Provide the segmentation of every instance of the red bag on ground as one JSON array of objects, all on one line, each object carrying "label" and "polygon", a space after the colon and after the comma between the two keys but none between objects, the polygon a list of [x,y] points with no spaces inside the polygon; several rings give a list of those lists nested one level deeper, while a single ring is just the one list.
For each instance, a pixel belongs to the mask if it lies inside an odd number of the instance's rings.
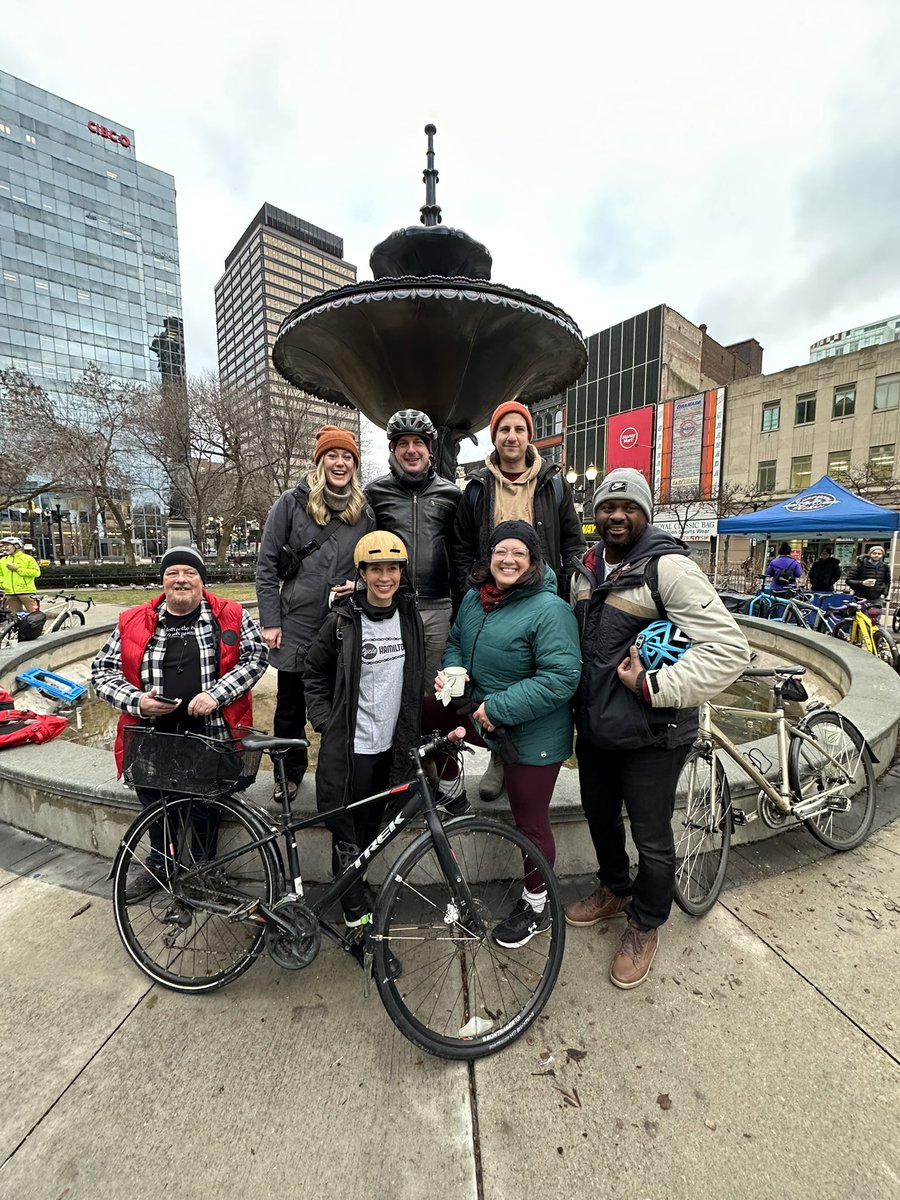
[{"label": "red bag on ground", "polygon": [[12,696],[0,688],[0,749],[32,743],[37,744],[48,741],[60,734],[67,724],[66,718],[52,714],[42,714],[27,710],[17,710]]}]

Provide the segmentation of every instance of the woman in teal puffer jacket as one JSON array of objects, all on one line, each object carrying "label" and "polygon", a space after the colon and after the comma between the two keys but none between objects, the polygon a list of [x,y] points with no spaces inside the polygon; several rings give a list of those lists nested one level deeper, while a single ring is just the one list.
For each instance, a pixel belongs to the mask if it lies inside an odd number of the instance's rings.
[{"label": "woman in teal puffer jacket", "polygon": [[[555,847],[549,819],[549,803],[562,762],[572,753],[573,721],[570,702],[580,679],[581,661],[577,624],[569,607],[558,596],[555,574],[544,564],[536,531],[524,521],[508,521],[497,524],[490,537],[490,561],[475,571],[449,636],[442,666],[462,666],[468,675],[464,704],[457,710],[426,700],[425,727],[454,729],[465,712],[468,738],[498,750],[503,761],[505,786],[515,822],[553,864]],[[492,931],[493,939],[503,946],[519,946],[550,925],[544,892],[529,891],[529,884],[537,886],[537,874],[526,861],[524,895],[508,918]],[[434,684],[439,695],[445,681],[442,671]]]}]

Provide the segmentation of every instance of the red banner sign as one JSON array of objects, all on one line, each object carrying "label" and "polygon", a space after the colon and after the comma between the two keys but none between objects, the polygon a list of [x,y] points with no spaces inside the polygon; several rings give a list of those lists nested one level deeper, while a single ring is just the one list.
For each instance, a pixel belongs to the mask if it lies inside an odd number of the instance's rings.
[{"label": "red banner sign", "polygon": [[87,123],[88,131],[97,136],[113,141],[125,148],[131,147],[131,140],[127,135],[116,132],[92,120]]},{"label": "red banner sign", "polygon": [[654,405],[649,405],[638,409],[608,417],[607,423],[606,472],[621,467],[637,468],[649,481],[651,474],[653,443]]}]

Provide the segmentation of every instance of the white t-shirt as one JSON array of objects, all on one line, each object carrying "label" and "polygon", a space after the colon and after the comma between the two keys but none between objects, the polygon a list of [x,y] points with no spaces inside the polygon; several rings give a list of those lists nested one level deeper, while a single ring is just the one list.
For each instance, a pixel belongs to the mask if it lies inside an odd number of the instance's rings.
[{"label": "white t-shirt", "polygon": [[398,613],[383,621],[371,621],[363,611],[361,615],[361,639],[362,643],[360,685],[354,747],[354,753],[372,755],[381,753],[391,748],[401,705],[405,656]]}]

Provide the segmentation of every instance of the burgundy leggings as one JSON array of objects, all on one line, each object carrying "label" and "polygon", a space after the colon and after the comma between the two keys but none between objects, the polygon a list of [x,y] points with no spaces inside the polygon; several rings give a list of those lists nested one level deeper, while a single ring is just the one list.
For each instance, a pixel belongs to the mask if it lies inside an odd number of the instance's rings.
[{"label": "burgundy leggings", "polygon": [[[549,804],[562,763],[554,763],[545,765],[503,764],[504,780],[512,814],[516,825],[541,851],[552,867],[555,861],[555,845],[549,817]],[[424,699],[422,728],[423,732],[433,730],[448,733],[460,726],[466,729],[466,740],[481,747],[485,745],[477,726],[468,717],[460,718],[451,706],[445,707],[430,694]],[[525,858],[525,885],[531,892],[544,891],[541,874]],[[448,780],[458,777],[458,766],[452,758],[441,761],[435,756],[437,769],[441,777]]]}]

